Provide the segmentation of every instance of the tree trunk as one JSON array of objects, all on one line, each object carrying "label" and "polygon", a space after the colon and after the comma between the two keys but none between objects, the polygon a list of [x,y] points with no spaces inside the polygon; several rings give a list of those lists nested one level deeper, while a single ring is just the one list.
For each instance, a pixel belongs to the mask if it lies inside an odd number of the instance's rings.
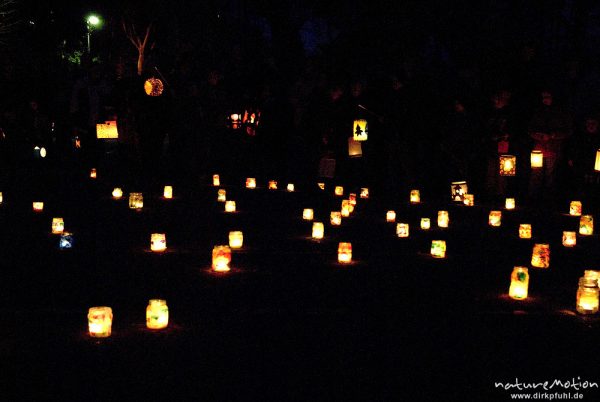
[{"label": "tree trunk", "polygon": [[144,59],[144,50],[143,48],[139,50],[137,66],[137,72],[139,76],[141,76],[143,71]]}]

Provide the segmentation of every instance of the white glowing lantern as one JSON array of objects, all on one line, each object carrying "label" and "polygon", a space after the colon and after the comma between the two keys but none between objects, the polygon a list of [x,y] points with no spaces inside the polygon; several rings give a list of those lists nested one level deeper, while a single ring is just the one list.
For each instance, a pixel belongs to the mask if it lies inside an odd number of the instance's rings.
[{"label": "white glowing lantern", "polygon": [[324,224],[321,222],[313,222],[312,231],[312,238],[318,240],[322,239],[324,236]]},{"label": "white glowing lantern", "polygon": [[505,209],[510,210],[515,209],[516,203],[514,198],[506,198],[505,203]]},{"label": "white glowing lantern", "polygon": [[341,186],[336,186],[334,190],[335,195],[338,196],[342,196],[344,193],[344,188]]},{"label": "white glowing lantern", "polygon": [[531,168],[542,168],[543,166],[543,155],[542,151],[537,150],[533,150],[530,156]]},{"label": "white glowing lantern", "polygon": [[246,181],[246,188],[251,189],[257,188],[256,187],[256,179],[254,178],[247,178]]},{"label": "white glowing lantern", "polygon": [[141,210],[143,207],[143,197],[142,193],[130,193],[129,198],[129,207],[130,209]]},{"label": "white glowing lantern", "polygon": [[421,218],[420,225],[422,230],[429,230],[431,225],[430,218]]},{"label": "white glowing lantern", "polygon": [[226,190],[222,189],[219,189],[217,195],[218,193],[217,200],[219,202],[226,202]]},{"label": "white glowing lantern", "polygon": [[396,212],[392,210],[388,211],[387,210],[386,217],[386,221],[389,222],[395,222],[396,218]]},{"label": "white glowing lantern", "polygon": [[148,329],[162,329],[168,327],[169,317],[169,310],[167,304],[165,300],[157,299],[150,299],[146,311],[146,324]]},{"label": "white glowing lantern", "polygon": [[111,334],[112,322],[113,318],[112,309],[109,307],[101,306],[103,307],[95,307],[89,308],[88,313],[88,325],[89,335],[92,337],[96,337],[100,338],[109,337]]},{"label": "white glowing lantern", "polygon": [[396,227],[396,233],[398,237],[403,238],[409,237],[409,224],[407,223],[398,223]]},{"label": "white glowing lantern", "polygon": [[277,190],[277,181],[272,180],[268,182],[268,189],[271,190]]},{"label": "white glowing lantern", "polygon": [[446,242],[443,240],[432,240],[431,249],[431,253],[432,257],[437,258],[445,258],[446,254]]},{"label": "white glowing lantern", "polygon": [[231,255],[231,250],[229,246],[222,245],[218,245],[213,248],[212,257],[212,269],[217,272],[225,272],[230,271]]},{"label": "white glowing lantern", "polygon": [[287,186],[287,191],[289,192],[293,192],[295,191],[295,187],[293,183],[288,183]]},{"label": "white glowing lantern", "polygon": [[574,247],[576,244],[576,232],[572,231],[563,231],[562,242],[563,246],[568,247]]},{"label": "white glowing lantern", "polygon": [[64,229],[64,222],[63,218],[58,217],[54,217],[52,221],[52,233],[55,234],[59,234],[63,233]]},{"label": "white glowing lantern", "polygon": [[236,205],[235,201],[231,201],[231,200],[229,201],[225,201],[225,212],[229,213],[233,213],[236,212]]},{"label": "white glowing lantern", "polygon": [[413,203],[420,203],[420,191],[415,189],[412,189],[410,193],[410,202]]},{"label": "white glowing lantern", "polygon": [[155,233],[151,234],[151,246],[150,244],[151,251],[156,252],[160,252],[165,251],[167,247],[166,242],[166,234],[164,233]]},{"label": "white glowing lantern", "polygon": [[490,211],[488,219],[488,223],[490,226],[497,227],[501,226],[502,212],[500,211]]},{"label": "white glowing lantern", "polygon": [[341,225],[342,217],[341,212],[339,211],[332,211],[330,214],[330,221],[331,225],[336,226],[337,226]]},{"label": "white glowing lantern", "polygon": [[449,215],[448,211],[438,211],[438,216],[437,221],[438,227],[443,228],[448,228],[449,224]]},{"label": "white glowing lantern", "polygon": [[571,201],[570,203],[569,214],[573,216],[581,216],[582,212],[582,203],[579,201]]},{"label": "white glowing lantern", "polygon": [[173,197],[173,187],[168,185],[166,185],[165,187],[164,185],[163,196],[166,199],[172,199]]},{"label": "white glowing lantern", "polygon": [[213,177],[213,186],[217,186],[216,187],[220,186],[220,178],[219,174],[214,174]]},{"label": "white glowing lantern", "polygon": [[112,192],[112,197],[117,200],[122,198],[123,194],[123,192],[121,188],[115,187]]},{"label": "white glowing lantern", "polygon": [[32,207],[34,212],[42,212],[44,208],[44,204],[45,203],[37,201],[39,202],[34,202],[32,203]]},{"label": "white glowing lantern", "polygon": [[232,249],[240,249],[243,245],[243,232],[241,231],[230,231],[229,234],[229,247]]},{"label": "white glowing lantern", "polygon": [[303,220],[309,220],[309,221],[313,220],[314,216],[314,212],[313,209],[309,208],[304,208],[302,216]]}]

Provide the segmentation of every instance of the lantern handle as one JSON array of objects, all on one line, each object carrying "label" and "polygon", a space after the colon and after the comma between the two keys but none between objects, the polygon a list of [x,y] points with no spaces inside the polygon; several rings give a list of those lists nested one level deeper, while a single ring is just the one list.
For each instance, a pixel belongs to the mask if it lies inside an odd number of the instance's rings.
[{"label": "lantern handle", "polygon": [[153,66],[154,70],[155,70],[166,85],[167,86],[168,86],[171,93],[171,95],[175,96],[174,95],[174,91],[172,87],[171,87],[169,83],[161,72],[158,68],[159,67]]}]

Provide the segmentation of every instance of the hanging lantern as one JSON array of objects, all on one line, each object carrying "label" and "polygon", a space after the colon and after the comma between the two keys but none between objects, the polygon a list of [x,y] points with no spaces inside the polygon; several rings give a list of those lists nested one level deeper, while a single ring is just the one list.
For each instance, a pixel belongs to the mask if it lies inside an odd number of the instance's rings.
[{"label": "hanging lantern", "polygon": [[164,87],[163,83],[160,79],[153,77],[151,77],[146,80],[144,84],[144,90],[147,95],[150,96],[154,97],[159,96],[163,93]]},{"label": "hanging lantern", "polygon": [[526,239],[530,239],[532,236],[532,228],[531,224],[520,224],[519,227],[519,238]]},{"label": "hanging lantern", "polygon": [[241,128],[242,118],[241,114],[235,113],[234,113],[229,116],[229,124],[231,128],[232,129],[236,130],[240,128]]},{"label": "hanging lantern", "polygon": [[360,198],[364,199],[368,199],[369,197],[369,189],[367,188],[361,188],[360,197]]},{"label": "hanging lantern", "polygon": [[352,246],[350,242],[340,242],[338,246],[338,262],[341,263],[350,263],[352,260]]},{"label": "hanging lantern", "polygon": [[490,211],[488,219],[488,225],[496,227],[501,226],[502,211]]},{"label": "hanging lantern", "polygon": [[464,202],[465,195],[468,193],[468,186],[466,181],[459,181],[457,182],[452,182],[451,185],[451,195],[452,201],[457,202]]},{"label": "hanging lantern", "polygon": [[407,223],[398,223],[396,227],[396,233],[398,237],[402,238],[409,237],[409,224]]},{"label": "hanging lantern", "polygon": [[499,163],[500,167],[499,172],[501,176],[516,176],[516,157],[512,155],[501,155],[499,158]]},{"label": "hanging lantern", "polygon": [[114,188],[112,192],[112,197],[117,200],[122,198],[123,194],[123,192],[121,188]]},{"label": "hanging lantern", "polygon": [[572,231],[563,231],[562,242],[563,246],[568,247],[574,247],[576,244],[576,232]]},{"label": "hanging lantern", "polygon": [[236,212],[236,205],[235,201],[225,201],[225,212],[229,213],[233,213]]},{"label": "hanging lantern", "polygon": [[295,187],[293,183],[288,183],[287,186],[287,191],[289,192],[293,192],[295,191]]},{"label": "hanging lantern", "polygon": [[542,168],[543,166],[543,155],[542,151],[537,150],[533,150],[531,153],[530,157],[531,163],[531,168]]},{"label": "hanging lantern", "polygon": [[222,245],[218,245],[213,248],[212,259],[212,270],[219,272],[226,272],[230,270],[231,256],[231,250],[229,246]]},{"label": "hanging lantern", "polygon": [[247,178],[246,181],[246,188],[251,189],[257,188],[256,187],[256,179],[254,178]]},{"label": "hanging lantern", "polygon": [[582,212],[582,203],[579,201],[571,201],[570,203],[569,214],[573,216],[581,216]]},{"label": "hanging lantern", "polygon": [[90,178],[95,179],[97,178],[97,170],[94,168],[93,167],[90,171]]},{"label": "hanging lantern", "polygon": [[366,141],[368,138],[368,125],[366,120],[362,119],[358,119],[354,121],[353,137],[354,141]]},{"label": "hanging lantern", "polygon": [[506,198],[505,203],[505,209],[510,210],[511,210],[515,209],[516,203],[514,198]]},{"label": "hanging lantern", "polygon": [[465,206],[474,206],[474,194],[465,194],[463,203],[464,203]]},{"label": "hanging lantern", "polygon": [[218,194],[217,201],[220,202],[226,202],[226,190],[222,189],[220,189],[218,190]]},{"label": "hanging lantern", "polygon": [[535,244],[533,250],[531,264],[533,267],[542,268],[548,268],[550,261],[550,246],[547,244]]},{"label": "hanging lantern", "polygon": [[593,233],[594,226],[593,221],[593,216],[589,215],[583,215],[580,217],[579,234],[584,235],[592,235]]},{"label": "hanging lantern", "polygon": [[351,205],[348,200],[343,200],[341,206],[341,213],[342,217],[349,217],[350,215],[352,206]]},{"label": "hanging lantern", "polygon": [[213,177],[213,186],[220,186],[220,178],[219,174],[214,174]]},{"label": "hanging lantern", "polygon": [[33,211],[36,212],[42,212],[44,207],[44,203],[42,202],[33,202],[32,205]]},{"label": "hanging lantern", "polygon": [[163,195],[164,198],[167,199],[172,199],[173,197],[173,187],[171,186],[164,186]]},{"label": "hanging lantern", "polygon": [[324,226],[322,222],[313,222],[312,231],[312,238],[318,240],[322,239],[324,236]]},{"label": "hanging lantern", "polygon": [[396,218],[396,214],[395,211],[391,210],[386,212],[386,221],[389,222],[395,222]]},{"label": "hanging lantern", "polygon": [[44,158],[47,156],[47,152],[45,148],[43,147],[35,146],[34,149],[34,157],[37,158]]},{"label": "hanging lantern", "polygon": [[229,234],[229,247],[232,249],[240,249],[243,245],[243,232],[241,231],[230,231]]},{"label": "hanging lantern", "polygon": [[130,193],[129,198],[129,207],[130,209],[141,210],[143,207],[143,197],[142,193]]},{"label": "hanging lantern", "polygon": [[74,243],[74,238],[72,233],[67,232],[63,232],[60,237],[59,242],[59,249],[63,250],[72,248]]},{"label": "hanging lantern", "polygon": [[334,194],[337,196],[342,196],[344,192],[344,190],[342,186],[336,186],[334,190]]},{"label": "hanging lantern", "polygon": [[309,221],[313,220],[314,216],[314,212],[313,209],[308,208],[304,208],[302,216],[303,220],[309,220]]},{"label": "hanging lantern", "polygon": [[168,327],[169,316],[169,312],[167,304],[165,300],[157,299],[150,299],[148,305],[146,309],[146,325],[148,329],[162,329]]},{"label": "hanging lantern", "polygon": [[348,139],[348,153],[349,157],[353,158],[357,158],[362,157],[362,149],[361,142],[357,141],[356,141],[351,137],[349,138]]},{"label": "hanging lantern", "polygon": [[526,299],[528,295],[528,291],[529,279],[528,268],[524,267],[516,266],[513,270],[511,276],[511,281],[509,291],[509,297],[514,299],[521,300]]},{"label": "hanging lantern", "polygon": [[55,234],[59,234],[63,233],[64,229],[64,223],[63,218],[58,217],[54,217],[52,221],[52,233]]},{"label": "hanging lantern", "polygon": [[446,254],[446,242],[443,240],[432,240],[431,247],[431,253],[432,257],[437,258],[445,258]]},{"label": "hanging lantern", "polygon": [[594,169],[596,171],[600,171],[600,148],[598,151],[597,149],[596,155]]},{"label": "hanging lantern", "polygon": [[268,189],[271,190],[277,190],[277,181],[272,180],[268,182]]},{"label": "hanging lantern", "polygon": [[420,225],[422,230],[429,230],[430,228],[431,223],[430,222],[430,218],[421,218],[421,221]]},{"label": "hanging lantern", "polygon": [[337,226],[341,225],[342,217],[341,212],[339,211],[332,211],[330,214],[330,221],[331,225],[336,226]]},{"label": "hanging lantern", "polygon": [[354,193],[350,193],[349,196],[348,200],[351,205],[354,206],[357,204],[356,198],[356,194]]},{"label": "hanging lantern", "polygon": [[151,234],[151,246],[150,244],[151,251],[157,252],[161,252],[166,250],[167,246],[166,245],[166,234],[162,233],[155,233]]},{"label": "hanging lantern", "polygon": [[109,337],[111,334],[112,322],[113,318],[112,309],[109,307],[101,306],[103,307],[95,307],[89,308],[88,313],[88,327],[90,336],[100,338]]},{"label": "hanging lantern", "polygon": [[448,228],[449,224],[449,215],[448,211],[438,211],[438,216],[437,221],[438,227],[443,228]]},{"label": "hanging lantern", "polygon": [[420,203],[420,191],[418,190],[413,189],[410,193],[410,202],[413,203]]},{"label": "hanging lantern", "polygon": [[325,188],[325,183],[321,182],[317,183],[319,188],[322,190],[326,189]]},{"label": "hanging lantern", "polygon": [[585,276],[579,279],[579,285],[576,300],[576,309],[579,314],[594,314],[598,312],[599,304],[599,289],[597,280],[590,278],[586,278]]}]

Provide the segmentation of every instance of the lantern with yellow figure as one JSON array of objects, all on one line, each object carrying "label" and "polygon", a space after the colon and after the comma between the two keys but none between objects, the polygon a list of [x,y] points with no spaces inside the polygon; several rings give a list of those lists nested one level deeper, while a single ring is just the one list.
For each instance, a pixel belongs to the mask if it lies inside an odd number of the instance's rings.
[{"label": "lantern with yellow figure", "polygon": [[533,249],[531,263],[532,267],[543,268],[548,268],[550,263],[550,246],[547,244],[535,244]]},{"label": "lantern with yellow figure", "polygon": [[364,199],[368,199],[369,197],[369,189],[367,188],[361,188],[360,194],[360,198]]},{"label": "lantern with yellow figure", "polygon": [[500,176],[516,176],[516,157],[512,155],[501,155],[499,158],[499,170]]},{"label": "lantern with yellow figure", "polygon": [[356,194],[354,193],[350,193],[349,196],[348,200],[351,205],[354,206],[357,204],[356,198]]},{"label": "lantern with yellow figure", "polygon": [[341,213],[342,217],[349,217],[352,209],[352,205],[350,204],[348,200],[342,200],[341,209]]},{"label": "lantern with yellow figure", "polygon": [[63,218],[58,217],[54,217],[52,221],[52,233],[55,234],[59,234],[63,233],[64,229],[64,222]]},{"label": "lantern with yellow figure", "polygon": [[32,207],[34,212],[42,212],[44,208],[44,204],[45,203],[37,201],[39,202],[34,202],[32,203]]},{"label": "lantern with yellow figure", "polygon": [[229,246],[223,245],[217,245],[219,246],[214,246],[212,254],[212,269],[217,272],[225,272],[230,271],[231,255],[231,250]]},{"label": "lantern with yellow figure", "polygon": [[96,168],[92,168],[90,171],[90,178],[95,179],[97,178],[97,172]]},{"label": "lantern with yellow figure", "polygon": [[358,120],[354,120],[353,131],[353,137],[354,141],[366,141],[368,138],[368,124],[366,120],[362,119],[356,119]]},{"label": "lantern with yellow figure", "polygon": [[420,191],[415,189],[412,189],[410,193],[410,203],[417,204],[415,203],[420,203]]},{"label": "lantern with yellow figure", "polygon": [[277,181],[273,180],[272,180],[268,182],[268,189],[271,190],[277,190]]},{"label": "lantern with yellow figure", "polygon": [[468,192],[468,186],[466,181],[459,181],[457,182],[452,182],[451,185],[451,195],[452,201],[457,202],[464,202],[465,196]]},{"label": "lantern with yellow figure", "polygon": [[256,187],[256,179],[254,178],[247,178],[246,181],[246,188],[251,189],[257,188]]},{"label": "lantern with yellow figure", "polygon": [[420,225],[421,229],[424,230],[429,230],[431,225],[430,218],[421,218]]},{"label": "lantern with yellow figure", "polygon": [[528,268],[519,266],[515,266],[513,270],[511,276],[511,281],[509,289],[509,297],[519,300],[523,300],[527,298],[528,294],[529,277]]},{"label": "lantern with yellow figure", "polygon": [[109,337],[111,334],[113,316],[111,307],[102,306],[100,307],[95,307],[89,308],[88,313],[88,325],[89,335],[92,337],[102,338]]},{"label": "lantern with yellow figure", "polygon": [[148,305],[146,309],[146,325],[148,329],[163,329],[168,326],[169,318],[169,310],[166,301],[161,299],[150,299]]},{"label": "lantern with yellow figure", "polygon": [[167,247],[166,242],[166,234],[164,233],[155,233],[151,234],[151,246],[150,244],[151,251],[156,252],[161,252],[165,251]]},{"label": "lantern with yellow figure", "polygon": [[334,190],[335,195],[338,196],[342,196],[344,194],[344,190],[343,186],[336,186]]},{"label": "lantern with yellow figure", "polygon": [[295,190],[295,185],[292,183],[288,183],[287,186],[287,191],[290,192],[294,192]]},{"label": "lantern with yellow figure", "polygon": [[343,264],[352,262],[352,247],[351,243],[347,242],[340,242],[338,246],[338,262]]},{"label": "lantern with yellow figure", "polygon": [[214,174],[213,177],[213,186],[220,186],[220,178],[219,174]]},{"label": "lantern with yellow figure", "polygon": [[165,187],[164,185],[163,196],[166,199],[172,199],[173,197],[173,187],[168,185],[166,185]]},{"label": "lantern with yellow figure", "polygon": [[219,189],[217,195],[218,193],[217,200],[219,202],[226,202],[226,190],[222,189]]},{"label": "lantern with yellow figure", "polygon": [[510,210],[511,210],[515,209],[516,203],[514,198],[506,198],[505,201],[505,209]]},{"label": "lantern with yellow figure", "polygon": [[465,206],[474,206],[474,194],[465,194],[463,203],[464,203]]}]

